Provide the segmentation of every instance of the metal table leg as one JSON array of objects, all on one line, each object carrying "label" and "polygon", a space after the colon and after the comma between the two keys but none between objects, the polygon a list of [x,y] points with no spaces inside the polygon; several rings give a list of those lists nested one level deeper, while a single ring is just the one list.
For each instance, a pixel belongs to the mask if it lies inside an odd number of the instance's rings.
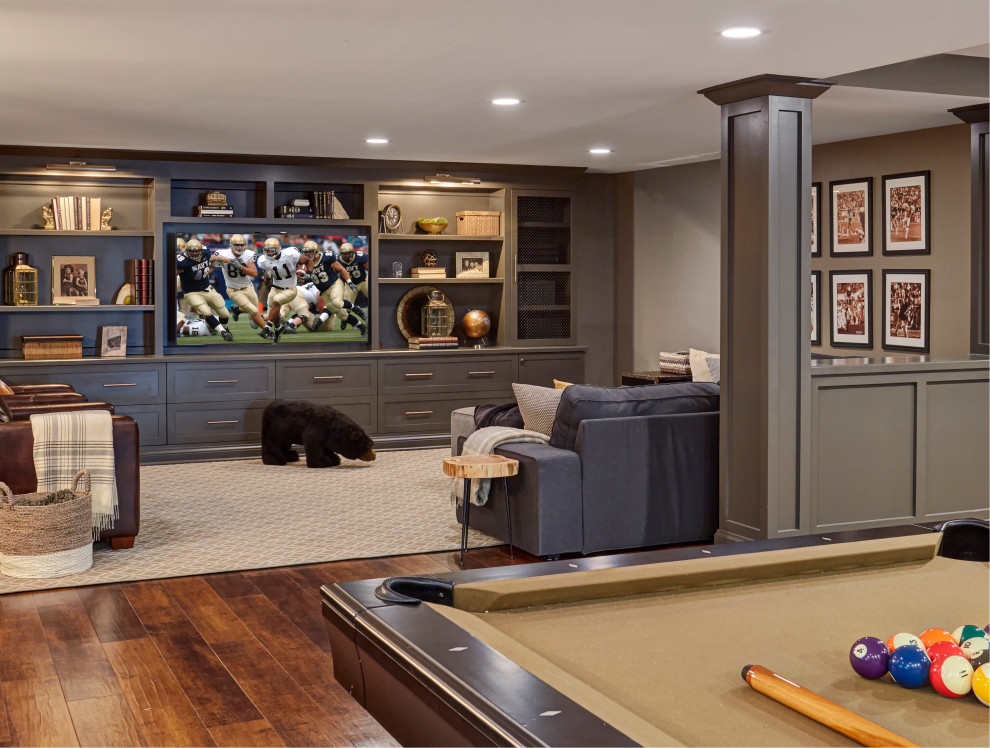
[{"label": "metal table leg", "polygon": [[505,500],[508,538],[510,554],[510,559],[514,559],[513,549],[512,534],[511,507],[510,497],[507,486],[507,480],[506,476],[502,476],[503,490]]},{"label": "metal table leg", "polygon": [[467,543],[469,523],[469,517],[471,502],[470,498],[471,482],[470,478],[464,478],[462,518],[463,522],[462,527],[460,565],[464,564],[464,556],[467,549]]}]

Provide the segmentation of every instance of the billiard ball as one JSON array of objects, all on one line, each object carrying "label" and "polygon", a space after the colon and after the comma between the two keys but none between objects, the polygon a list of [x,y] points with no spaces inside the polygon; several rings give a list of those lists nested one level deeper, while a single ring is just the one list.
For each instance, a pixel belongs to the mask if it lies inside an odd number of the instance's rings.
[{"label": "billiard ball", "polygon": [[931,661],[921,646],[911,645],[897,647],[890,656],[888,667],[893,680],[899,685],[906,688],[917,688],[923,686],[928,680]]},{"label": "billiard ball", "polygon": [[927,649],[927,653],[932,662],[939,658],[954,655],[964,656],[964,652],[962,648],[952,642],[946,641],[940,641],[935,643]]},{"label": "billiard ball", "polygon": [[[979,660],[981,665],[990,655],[990,641],[985,637],[981,635],[971,637],[963,641],[960,647],[964,656],[972,662]],[[973,667],[979,667],[975,663]]]},{"label": "billiard ball", "polygon": [[888,669],[889,653],[885,644],[877,638],[868,636],[858,639],[853,645],[849,654],[850,663],[854,671],[863,678],[870,679],[877,679],[886,674]]},{"label": "billiard ball", "polygon": [[963,641],[974,636],[987,636],[986,632],[982,629],[975,625],[970,624],[968,625],[961,626],[953,631],[952,635],[956,643],[961,645]]},{"label": "billiard ball", "polygon": [[958,655],[951,655],[932,662],[929,675],[932,685],[938,693],[950,698],[956,698],[966,695],[971,689],[973,673],[972,665],[965,657]]},{"label": "billiard ball", "polygon": [[926,650],[933,644],[939,641],[951,641],[957,643],[955,639],[951,633],[944,629],[931,628],[924,631],[919,637],[923,645]]},{"label": "billiard ball", "polygon": [[902,632],[892,635],[886,642],[887,651],[892,654],[898,647],[912,645],[924,649],[924,646],[919,638],[912,634]]},{"label": "billiard ball", "polygon": [[974,672],[971,683],[973,692],[980,701],[985,705],[990,706],[990,664],[983,664]]}]

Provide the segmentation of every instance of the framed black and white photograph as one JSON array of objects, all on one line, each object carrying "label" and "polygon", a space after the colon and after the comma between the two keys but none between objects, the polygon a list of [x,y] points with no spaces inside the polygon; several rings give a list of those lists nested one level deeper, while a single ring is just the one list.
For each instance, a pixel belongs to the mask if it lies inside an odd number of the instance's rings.
[{"label": "framed black and white photograph", "polygon": [[52,256],[52,303],[57,304],[61,303],[68,304],[78,303],[79,299],[92,299],[96,298],[95,279],[95,256]]},{"label": "framed black and white photograph", "polygon": [[818,346],[822,345],[821,328],[821,322],[822,318],[820,294],[821,271],[811,271],[811,306],[810,310],[811,330],[811,345]]},{"label": "framed black and white photograph", "polygon": [[811,257],[821,257],[820,227],[821,205],[821,182],[812,182],[811,205]]},{"label": "framed black and white photograph", "polygon": [[886,350],[899,350],[915,352],[929,352],[930,290],[930,270],[883,270],[884,306],[884,331],[882,347]]},{"label": "framed black and white photograph", "polygon": [[829,271],[830,289],[830,343],[834,347],[872,348],[872,270],[853,270],[851,271]]},{"label": "framed black and white photograph", "polygon": [[101,329],[101,357],[122,357],[126,356],[127,337],[127,326],[103,326]]},{"label": "framed black and white photograph", "polygon": [[882,190],[884,210],[882,251],[884,255],[917,255],[930,254],[930,171],[917,172],[882,176]]},{"label": "framed black and white photograph", "polygon": [[872,233],[872,199],[873,177],[835,181],[830,182],[830,256],[869,256],[873,254]]},{"label": "framed black and white photograph", "polygon": [[455,262],[456,271],[455,276],[458,278],[468,278],[472,277],[489,278],[489,252],[456,252]]}]

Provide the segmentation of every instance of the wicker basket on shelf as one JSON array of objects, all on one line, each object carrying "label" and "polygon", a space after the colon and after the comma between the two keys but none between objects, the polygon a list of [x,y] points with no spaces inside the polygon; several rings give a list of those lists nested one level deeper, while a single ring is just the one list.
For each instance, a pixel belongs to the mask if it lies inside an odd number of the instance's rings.
[{"label": "wicker basket on shelf", "polygon": [[14,495],[5,483],[0,482],[0,574],[21,578],[46,578],[63,576],[84,571],[92,566],[92,506],[89,471],[83,470],[76,474],[66,498],[55,503],[43,503],[54,495],[50,492]]}]

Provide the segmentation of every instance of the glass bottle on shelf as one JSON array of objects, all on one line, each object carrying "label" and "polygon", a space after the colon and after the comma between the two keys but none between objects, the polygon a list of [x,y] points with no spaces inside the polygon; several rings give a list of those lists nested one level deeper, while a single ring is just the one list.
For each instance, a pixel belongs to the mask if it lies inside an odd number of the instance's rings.
[{"label": "glass bottle on shelf", "polygon": [[19,252],[11,256],[8,267],[3,270],[4,304],[11,306],[32,306],[38,304],[38,270],[28,264],[28,253]]}]

